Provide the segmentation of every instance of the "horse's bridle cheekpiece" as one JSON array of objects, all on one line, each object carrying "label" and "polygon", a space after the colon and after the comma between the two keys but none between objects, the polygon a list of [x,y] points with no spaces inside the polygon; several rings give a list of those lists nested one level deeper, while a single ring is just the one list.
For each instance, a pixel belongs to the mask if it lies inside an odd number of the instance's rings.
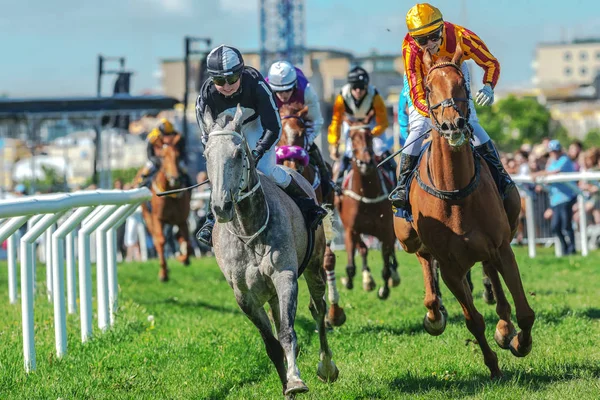
[{"label": "horse's bridle cheekpiece", "polygon": [[[469,140],[472,135],[473,129],[469,122],[470,115],[469,98],[470,98],[469,89],[466,84],[463,73],[459,65],[453,62],[441,62],[431,67],[428,72],[429,75],[433,70],[450,66],[451,67],[456,68],[463,80],[463,87],[466,94],[466,98],[458,98],[452,97],[444,100],[432,106],[429,99],[431,91],[426,87],[426,101],[429,108],[431,121],[442,137],[449,141],[451,135],[457,132],[465,133],[465,135]],[[433,112],[436,109],[442,107],[442,113],[445,108],[453,108],[459,115],[462,120],[458,123],[463,125],[461,126],[449,127],[445,122],[441,124]],[[467,111],[465,116],[457,105],[462,102],[467,103]]]},{"label": "horse's bridle cheekpiece", "polygon": [[[209,136],[232,136],[241,139],[242,143],[243,167],[245,171],[241,178],[237,193],[233,197],[233,201],[236,205],[253,194],[261,187],[261,182],[258,178],[256,185],[248,191],[244,192],[247,188],[250,181],[251,167],[250,159],[246,151],[246,138],[241,134],[235,131],[222,130],[220,131],[214,131],[209,134]],[[265,202],[267,210],[267,216],[265,221],[261,228],[257,230],[254,234],[249,236],[241,235],[231,231],[227,225],[224,225],[228,231],[240,239],[247,245],[248,245],[266,229],[270,219],[270,209],[268,203],[265,198]]]}]

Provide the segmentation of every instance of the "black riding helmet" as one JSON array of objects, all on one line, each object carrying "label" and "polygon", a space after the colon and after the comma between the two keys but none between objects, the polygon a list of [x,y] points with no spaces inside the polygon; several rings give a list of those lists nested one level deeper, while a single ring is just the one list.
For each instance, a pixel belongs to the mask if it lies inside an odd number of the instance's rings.
[{"label": "black riding helmet", "polygon": [[369,83],[369,76],[366,70],[361,67],[357,66],[350,70],[347,76],[347,81],[353,86],[358,85],[356,86],[361,86],[366,87]]},{"label": "black riding helmet", "polygon": [[244,61],[241,52],[235,48],[224,45],[220,45],[209,53],[207,57],[207,72],[212,77],[225,77],[241,73],[244,67]]}]

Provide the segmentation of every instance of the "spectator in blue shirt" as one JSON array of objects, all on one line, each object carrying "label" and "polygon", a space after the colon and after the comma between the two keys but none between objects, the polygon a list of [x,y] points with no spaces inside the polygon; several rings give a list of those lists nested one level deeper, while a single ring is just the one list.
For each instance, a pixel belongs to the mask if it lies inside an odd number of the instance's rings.
[{"label": "spectator in blue shirt", "polygon": [[[551,183],[549,192],[550,206],[552,213],[551,227],[552,231],[560,240],[564,255],[575,254],[575,241],[572,218],[573,214],[572,209],[577,199],[577,187],[575,183]],[[567,154],[564,153],[561,145],[558,140],[551,140],[548,144],[548,149],[550,153],[550,158],[545,170],[531,175],[535,177],[551,175],[566,172],[576,172],[575,166]],[[565,240],[568,235],[569,243]]]}]

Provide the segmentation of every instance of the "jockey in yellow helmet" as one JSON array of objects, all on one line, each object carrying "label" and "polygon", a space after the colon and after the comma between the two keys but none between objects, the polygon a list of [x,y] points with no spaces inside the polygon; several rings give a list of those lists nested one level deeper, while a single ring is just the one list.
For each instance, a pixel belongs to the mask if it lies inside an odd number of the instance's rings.
[{"label": "jockey in yellow helmet", "polygon": [[[341,159],[336,182],[337,190],[341,189],[345,171],[349,168],[352,155],[351,142],[347,136],[348,127],[344,120],[345,118],[366,119],[371,112],[375,117],[370,120],[371,132],[373,136],[373,147],[379,155],[384,156],[388,149],[382,137],[389,125],[385,102],[375,87],[369,83],[369,76],[366,70],[357,66],[350,70],[347,77],[347,84],[343,86],[334,103],[332,120],[328,130],[328,138],[330,155],[332,159],[337,160],[339,156],[338,146],[343,132],[347,139],[345,152]],[[396,169],[387,164],[388,167]]]},{"label": "jockey in yellow helmet", "polygon": [[[473,32],[465,28],[443,20],[441,12],[435,7],[427,3],[414,5],[407,13],[406,20],[408,31],[402,46],[405,69],[404,84],[408,89],[409,97],[409,135],[405,141],[406,146],[402,149],[397,187],[390,195],[390,199],[396,208],[405,208],[408,200],[406,188],[410,174],[416,165],[421,149],[425,132],[430,128],[429,111],[425,93],[426,70],[424,72],[423,57],[425,50],[430,52],[435,63],[441,56],[451,58],[459,45],[464,51],[463,60],[472,60],[484,70],[483,86],[474,98],[479,105],[491,105],[494,100],[494,88],[499,80],[500,66],[498,60],[493,56],[483,41]],[[469,92],[470,117],[468,121],[473,131],[473,143],[477,151],[486,161],[492,171],[497,170],[499,177],[497,181],[499,192],[503,197],[514,184],[500,162],[498,154],[489,136],[479,123],[472,99]],[[470,86],[470,77],[468,67],[463,63],[461,68],[466,82],[467,90]]]},{"label": "jockey in yellow helmet", "polygon": [[[139,186],[149,186],[150,183],[154,175],[160,167],[160,157],[158,157],[155,151],[155,147],[159,138],[164,143],[168,144],[170,142],[179,134],[174,128],[172,123],[167,118],[162,118],[158,126],[151,131],[146,138],[147,144],[147,153],[148,161],[141,173]],[[186,157],[185,140],[183,138],[177,142],[177,149],[179,153],[179,169],[186,178],[186,182],[188,182],[187,171],[185,161]]]}]

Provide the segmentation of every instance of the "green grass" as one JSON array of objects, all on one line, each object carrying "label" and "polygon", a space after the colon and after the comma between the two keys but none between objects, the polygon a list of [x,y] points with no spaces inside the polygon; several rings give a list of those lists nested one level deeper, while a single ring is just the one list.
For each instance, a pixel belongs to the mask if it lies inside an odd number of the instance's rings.
[{"label": "green grass", "polygon": [[[497,353],[504,378],[491,383],[478,346],[467,340],[472,337],[466,328],[460,308],[447,289],[443,287],[450,319],[446,332],[438,337],[430,337],[421,327],[424,314],[422,275],[415,256],[399,253],[402,283],[385,302],[377,299],[375,292],[365,293],[359,287],[352,292],[340,288],[341,302],[348,315],[347,323],[329,335],[335,361],[340,370],[339,381],[326,385],[317,379],[318,339],[309,311],[306,284],[301,280],[296,330],[300,347],[299,368],[311,392],[297,397],[304,399],[375,399],[402,398],[439,399],[443,398],[508,399],[600,399],[600,254],[594,253],[588,257],[554,258],[550,250],[542,250],[534,261],[527,258],[526,249],[516,249],[525,289],[537,317],[533,331],[534,349],[527,358],[518,359],[494,345],[492,336],[497,319],[493,306],[485,305],[481,298],[481,267],[474,268],[476,306],[485,317],[488,339]],[[257,331],[236,306],[232,292],[213,259],[195,260],[188,269],[171,260],[171,281],[167,284],[158,283],[156,262],[119,264],[120,308],[115,327],[102,335],[95,327],[93,340],[84,345],[80,343],[79,317],[68,315],[68,352],[63,359],[56,359],[54,345],[53,309],[42,292],[45,271],[41,265],[38,270],[39,290],[35,300],[35,338],[38,370],[28,375],[23,370],[21,306],[8,304],[6,264],[0,264],[0,399],[18,399],[277,399],[282,398],[280,384]],[[380,253],[371,251],[370,258],[376,279],[380,282]],[[344,273],[345,253],[338,253],[338,279]]]}]

